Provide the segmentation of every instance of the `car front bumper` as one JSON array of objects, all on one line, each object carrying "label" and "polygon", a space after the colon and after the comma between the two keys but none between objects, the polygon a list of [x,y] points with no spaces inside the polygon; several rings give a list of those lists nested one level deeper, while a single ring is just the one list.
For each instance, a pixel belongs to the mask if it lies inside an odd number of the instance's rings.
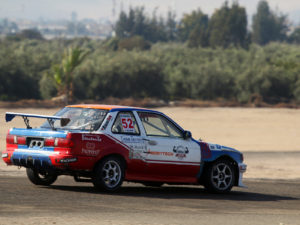
[{"label": "car front bumper", "polygon": [[239,172],[239,176],[238,185],[240,187],[248,187],[243,184],[243,179],[242,181],[243,177],[243,173],[246,172],[247,166],[246,164],[242,163],[238,163]]}]

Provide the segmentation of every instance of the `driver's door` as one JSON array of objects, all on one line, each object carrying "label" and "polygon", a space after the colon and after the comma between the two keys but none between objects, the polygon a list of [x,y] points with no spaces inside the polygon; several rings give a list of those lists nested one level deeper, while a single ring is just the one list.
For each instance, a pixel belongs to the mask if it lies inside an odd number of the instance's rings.
[{"label": "driver's door", "polygon": [[145,154],[146,161],[148,165],[148,169],[147,174],[155,178],[167,179],[171,181],[181,179],[195,177],[199,171],[200,165],[200,157],[201,157],[199,145],[190,138],[184,139],[183,136],[183,131],[176,126],[174,122],[170,120],[166,117],[160,114],[149,112],[137,112],[144,131],[143,139],[146,141],[147,150]]}]

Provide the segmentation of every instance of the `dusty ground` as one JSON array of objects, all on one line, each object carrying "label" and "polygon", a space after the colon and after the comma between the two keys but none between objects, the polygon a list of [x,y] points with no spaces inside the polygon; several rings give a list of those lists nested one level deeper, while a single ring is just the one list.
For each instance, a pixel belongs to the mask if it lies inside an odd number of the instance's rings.
[{"label": "dusty ground", "polygon": [[[300,178],[300,166],[299,162],[300,154],[300,109],[294,109],[248,108],[188,108],[176,107],[174,108],[162,108],[156,109],[165,113],[173,119],[184,128],[191,131],[194,138],[201,138],[205,141],[229,146],[241,150],[245,156],[245,161],[248,165],[248,170],[244,177],[249,178],[289,179]],[[32,113],[49,115],[53,115],[58,109],[0,109],[0,149],[5,149],[5,138],[7,131],[10,127],[25,127],[22,118],[17,118],[9,123],[5,123],[4,115],[6,111],[10,111]],[[24,174],[23,170],[18,171],[15,167],[6,167],[0,159],[0,174],[7,174],[8,170],[13,175]],[[31,119],[31,126],[37,126],[42,122],[37,119]]]},{"label": "dusty ground", "polygon": [[0,206],[0,225],[18,224],[23,225],[51,225],[56,224],[89,225],[93,224],[110,225],[204,225],[213,224],[232,225],[295,225],[300,223],[300,180],[291,181],[269,180],[254,180],[250,179],[244,180],[249,189],[235,188],[228,194],[220,195],[206,193],[202,186],[173,186],[165,185],[161,188],[146,187],[142,185],[133,183],[129,184],[125,182],[122,187],[117,193],[111,194],[96,191],[90,183],[75,183],[71,177],[62,176],[52,185],[48,187],[42,186],[36,186],[30,183],[26,177],[0,176],[1,183],[0,188],[1,197]]}]

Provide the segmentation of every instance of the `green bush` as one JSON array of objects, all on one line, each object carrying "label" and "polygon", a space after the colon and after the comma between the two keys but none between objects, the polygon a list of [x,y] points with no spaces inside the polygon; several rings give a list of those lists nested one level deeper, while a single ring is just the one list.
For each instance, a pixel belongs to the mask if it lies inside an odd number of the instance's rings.
[{"label": "green bush", "polygon": [[[265,46],[251,45],[248,50],[231,47],[226,49],[220,48],[189,48],[185,45],[176,43],[155,43],[148,51],[141,51],[137,48],[130,48],[131,51],[118,51],[107,47],[110,41],[98,41],[86,39],[63,40],[59,39],[50,41],[30,40],[14,41],[5,39],[0,41],[0,100],[16,100],[24,98],[47,99],[53,97],[57,94],[54,88],[54,84],[44,75],[50,72],[52,65],[61,62],[64,49],[73,46],[89,49],[90,53],[74,73],[74,94],[77,99],[90,99],[99,100],[109,97],[116,97],[121,98],[134,97],[138,98],[149,97],[168,100],[187,98],[209,100],[216,100],[220,98],[230,100],[236,100],[242,103],[246,103],[256,98],[271,103],[295,101],[300,102],[300,49],[299,45],[272,43]],[[134,40],[131,44],[138,45]]]}]

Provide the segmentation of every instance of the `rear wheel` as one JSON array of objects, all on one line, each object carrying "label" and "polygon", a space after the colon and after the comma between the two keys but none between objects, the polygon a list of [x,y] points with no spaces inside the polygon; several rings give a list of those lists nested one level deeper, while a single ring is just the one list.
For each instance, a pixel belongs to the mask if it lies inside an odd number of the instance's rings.
[{"label": "rear wheel", "polygon": [[100,162],[95,171],[95,173],[93,179],[93,183],[96,188],[100,190],[109,191],[109,192],[116,191],[122,184],[124,177],[124,166],[120,159],[116,157],[112,156],[106,158]]},{"label": "rear wheel", "polygon": [[55,172],[39,171],[31,168],[27,168],[26,170],[27,176],[32,183],[36,185],[43,185],[47,186],[52,184],[56,181],[57,177],[57,174],[53,173]]},{"label": "rear wheel", "polygon": [[211,192],[218,193],[224,193],[229,192],[232,188],[234,184],[235,180],[235,174],[233,166],[231,162],[227,160],[223,159],[221,159],[212,163],[205,172],[205,181],[204,185],[207,190]]}]

